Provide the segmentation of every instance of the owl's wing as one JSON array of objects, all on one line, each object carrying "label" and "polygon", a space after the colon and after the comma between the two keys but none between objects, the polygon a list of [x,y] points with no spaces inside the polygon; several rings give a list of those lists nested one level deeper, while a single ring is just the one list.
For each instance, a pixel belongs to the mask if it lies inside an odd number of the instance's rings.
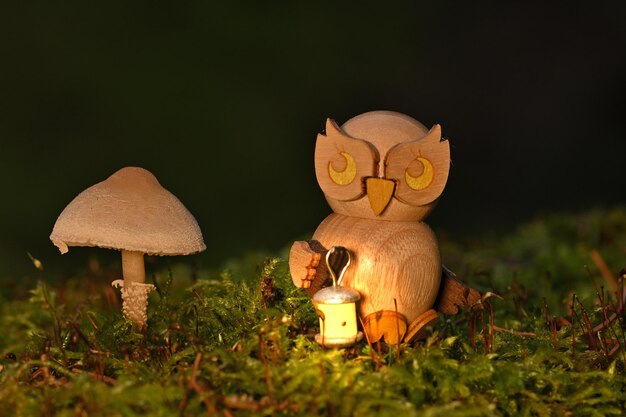
[{"label": "owl's wing", "polygon": [[309,241],[296,241],[292,246],[289,257],[289,266],[292,279],[295,286],[299,288],[303,288],[307,294],[311,297],[322,288],[332,283],[328,270],[324,261],[327,251],[318,241],[312,240]]},{"label": "owl's wing", "polygon": [[481,294],[476,290],[466,285],[457,279],[455,274],[444,266],[442,268],[442,277],[439,292],[433,308],[439,312],[449,315],[454,315],[459,313],[459,308],[471,306],[480,300]]}]

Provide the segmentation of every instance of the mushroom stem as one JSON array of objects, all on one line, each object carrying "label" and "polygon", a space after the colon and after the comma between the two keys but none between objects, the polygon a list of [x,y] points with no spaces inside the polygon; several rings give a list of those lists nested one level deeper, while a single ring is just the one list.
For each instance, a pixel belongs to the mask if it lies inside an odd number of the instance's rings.
[{"label": "mushroom stem", "polygon": [[145,284],[145,272],[144,261],[142,252],[130,251],[122,250],[122,264],[124,280],[122,285],[122,280],[117,280],[112,283],[114,287],[121,287],[124,315],[129,319],[137,323],[141,326],[145,325],[147,318],[147,310],[148,294],[156,288],[151,284]]},{"label": "mushroom stem", "polygon": [[145,283],[145,278],[144,255],[142,252],[122,250],[122,265],[124,281],[124,286],[130,286],[132,282]]}]

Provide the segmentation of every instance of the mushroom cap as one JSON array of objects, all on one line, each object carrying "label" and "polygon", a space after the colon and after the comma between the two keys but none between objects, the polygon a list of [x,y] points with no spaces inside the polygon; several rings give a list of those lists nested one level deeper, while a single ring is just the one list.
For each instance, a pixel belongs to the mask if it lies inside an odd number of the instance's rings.
[{"label": "mushroom cap", "polygon": [[74,198],[58,217],[50,237],[55,246],[63,253],[68,252],[68,246],[94,246],[118,250],[137,251],[152,255],[185,255],[199,252],[206,249],[200,228],[194,217],[174,195],[160,185],[155,176],[145,169],[136,167],[125,167],[116,172],[107,179],[90,187]]}]

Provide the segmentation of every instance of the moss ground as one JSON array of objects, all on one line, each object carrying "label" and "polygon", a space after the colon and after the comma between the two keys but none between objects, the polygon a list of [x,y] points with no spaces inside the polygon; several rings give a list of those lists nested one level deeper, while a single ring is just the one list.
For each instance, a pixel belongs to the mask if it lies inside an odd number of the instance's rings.
[{"label": "moss ground", "polygon": [[617,208],[574,215],[551,215],[523,226],[508,236],[486,236],[462,242],[441,241],[445,264],[463,280],[485,293],[482,302],[452,317],[442,315],[430,338],[413,346],[369,346],[365,341],[348,350],[324,350],[312,340],[318,322],[309,299],[292,286],[285,260],[275,257],[259,262],[257,257],[231,262],[224,272],[189,271],[177,266],[154,276],[158,291],[151,296],[147,331],[139,331],[121,317],[118,295],[110,287],[106,271],[91,271],[98,278],[86,284],[82,273],[60,285],[46,284],[45,272],[37,286],[7,291],[0,301],[0,416],[202,416],[296,415],[359,416],[592,416],[623,415],[626,404],[626,348],[624,313],[613,290],[624,291],[619,271],[626,266],[626,209]]}]

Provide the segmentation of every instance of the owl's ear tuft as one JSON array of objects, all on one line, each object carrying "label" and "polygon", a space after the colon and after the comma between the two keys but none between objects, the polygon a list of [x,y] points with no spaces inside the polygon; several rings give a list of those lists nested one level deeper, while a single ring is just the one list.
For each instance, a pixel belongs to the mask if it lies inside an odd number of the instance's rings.
[{"label": "owl's ear tuft", "polygon": [[429,143],[430,144],[435,144],[441,142],[442,142],[442,134],[441,127],[439,124],[435,124],[424,137],[417,141],[423,144]]},{"label": "owl's ear tuft", "polygon": [[324,135],[327,136],[336,136],[334,135],[342,136],[346,136],[344,132],[342,130],[333,119],[329,118],[328,117],[326,121]]}]

